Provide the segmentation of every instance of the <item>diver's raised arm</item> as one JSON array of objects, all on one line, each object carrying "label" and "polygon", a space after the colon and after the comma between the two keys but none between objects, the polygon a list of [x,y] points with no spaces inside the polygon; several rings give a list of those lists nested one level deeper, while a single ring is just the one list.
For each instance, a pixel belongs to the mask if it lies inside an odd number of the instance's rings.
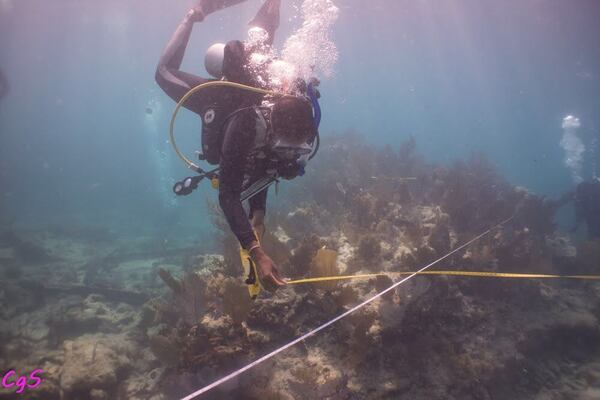
[{"label": "diver's raised arm", "polygon": [[205,15],[201,7],[193,7],[185,16],[169,41],[160,59],[156,70],[155,79],[158,84],[173,100],[178,101],[193,87],[208,80],[191,74],[184,73],[179,70],[187,47],[194,23],[204,20]]}]

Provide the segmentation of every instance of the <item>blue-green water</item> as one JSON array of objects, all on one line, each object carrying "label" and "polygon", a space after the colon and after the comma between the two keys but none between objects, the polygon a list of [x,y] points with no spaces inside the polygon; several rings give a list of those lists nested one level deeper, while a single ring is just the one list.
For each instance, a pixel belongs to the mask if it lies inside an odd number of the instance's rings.
[{"label": "blue-green water", "polygon": [[[326,288],[294,286],[249,302],[240,272],[237,242],[219,230],[217,193],[205,182],[190,196],[178,198],[170,191],[173,184],[191,173],[172,150],[167,128],[175,105],[155,83],[155,68],[166,43],[193,2],[158,0],[0,0],[0,69],[11,89],[0,101],[0,340],[0,368],[48,368],[45,384],[34,398],[64,398],[117,398],[177,399],[323,323],[391,284],[390,278]],[[323,117],[320,131],[325,145],[302,178],[283,182],[279,198],[270,190],[267,223],[274,248],[267,249],[287,277],[298,278],[322,274],[411,271],[442,255],[521,208],[519,216],[439,268],[562,274],[598,274],[598,241],[586,241],[583,228],[571,236],[565,230],[574,223],[571,205],[555,214],[539,197],[527,196],[501,180],[554,200],[575,188],[578,179],[588,180],[600,174],[600,0],[305,0],[339,7],[338,20],[326,31],[339,53],[330,75],[319,72]],[[418,279],[316,337],[215,393],[247,398],[354,398],[471,399],[598,398],[600,391],[598,284],[526,281]],[[196,23],[181,70],[204,76],[204,50],[213,43],[246,38],[247,25],[262,1],[251,0]],[[190,158],[200,146],[200,118],[183,109],[175,125],[179,145]],[[300,0],[282,0],[281,23],[274,45],[280,49],[301,24]],[[318,248],[333,247],[340,253],[335,268],[315,267]],[[90,353],[105,374],[79,366]],[[405,161],[395,151],[413,137],[419,157],[404,146]],[[502,178],[496,177],[475,154],[486,156]],[[325,395],[332,381],[338,385],[332,396]]]},{"label": "blue-green water", "polygon": [[[333,76],[322,80],[323,134],[355,130],[372,142],[396,145],[413,135],[421,152],[431,161],[446,162],[479,150],[488,156],[512,183],[525,186],[536,192],[555,196],[572,187],[560,142],[562,118],[571,113],[582,119],[581,133],[588,144],[598,133],[600,97],[599,5],[594,1],[511,1],[507,2],[453,1],[378,1],[365,4],[359,1],[342,1],[339,19],[331,31],[340,56]],[[164,214],[183,223],[204,221],[202,212],[204,191],[192,199],[173,200],[169,193],[171,182],[187,173],[167,144],[167,122],[174,105],[155,84],[153,76],[159,54],[190,2],[132,1],[3,1],[0,17],[0,66],[10,82],[11,92],[3,99],[0,107],[2,211],[21,221],[72,218],[124,221],[133,225],[153,223]],[[202,59],[205,48],[213,42],[241,37],[259,2],[251,1],[196,27],[184,64],[184,70],[203,75]],[[182,146],[190,154],[198,145],[199,121],[188,112],[179,120],[178,132]],[[299,23],[292,2],[284,2],[281,27],[275,43],[280,45]],[[150,120],[144,110],[150,101],[160,104]]]}]

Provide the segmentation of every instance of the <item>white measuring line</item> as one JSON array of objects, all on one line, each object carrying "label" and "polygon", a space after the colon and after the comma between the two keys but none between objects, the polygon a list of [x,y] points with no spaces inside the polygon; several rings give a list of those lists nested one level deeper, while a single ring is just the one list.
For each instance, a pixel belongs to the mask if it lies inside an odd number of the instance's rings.
[{"label": "white measuring line", "polygon": [[279,353],[289,348],[331,325],[368,304],[425,270],[471,244],[495,229],[510,221],[514,215],[503,221],[443,256],[403,279],[395,283],[391,286],[343,313],[331,320],[271,352],[243,367],[194,392],[180,400],[191,400],[200,395],[226,382],[252,368],[273,357]]}]

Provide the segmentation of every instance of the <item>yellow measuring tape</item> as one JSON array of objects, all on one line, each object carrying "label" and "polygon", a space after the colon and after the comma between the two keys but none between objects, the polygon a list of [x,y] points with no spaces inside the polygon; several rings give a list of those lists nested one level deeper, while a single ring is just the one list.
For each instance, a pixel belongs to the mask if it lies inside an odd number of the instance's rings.
[{"label": "yellow measuring tape", "polygon": [[492,272],[466,271],[460,271],[438,270],[436,271],[408,272],[370,273],[372,274],[346,275],[310,278],[287,281],[287,284],[297,284],[321,282],[325,281],[346,280],[365,279],[374,278],[379,276],[402,275],[435,275],[458,276],[478,277],[499,278],[543,279],[570,279],[593,280],[600,280],[600,275],[565,275],[543,274],[506,273]]}]

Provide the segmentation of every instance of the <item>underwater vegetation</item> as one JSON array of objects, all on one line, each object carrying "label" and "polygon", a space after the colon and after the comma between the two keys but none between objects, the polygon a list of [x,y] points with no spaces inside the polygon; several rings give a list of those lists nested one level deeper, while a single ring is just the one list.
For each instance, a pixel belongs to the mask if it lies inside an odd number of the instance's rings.
[{"label": "underwater vegetation", "polygon": [[[264,247],[289,278],[388,271],[391,275],[351,282],[293,285],[251,301],[245,288],[237,243],[216,205],[208,204],[216,228],[216,255],[196,247],[161,247],[149,239],[127,239],[97,228],[71,230],[58,227],[38,232],[20,232],[17,226],[8,227],[0,236],[0,260],[3,272],[1,323],[1,365],[44,370],[42,385],[26,394],[31,399],[173,399],[182,397],[340,314],[363,299],[392,285],[395,272],[414,270],[434,260],[502,220],[515,216],[511,221],[439,265],[438,269],[546,273],[598,273],[600,243],[586,242],[575,244],[555,228],[552,209],[545,199],[506,182],[482,154],[445,166],[429,163],[418,154],[414,138],[397,148],[371,146],[354,133],[325,138],[318,157],[308,166],[306,177],[282,184],[276,205],[270,203]],[[583,282],[418,276],[326,330],[202,397],[209,399],[595,399],[600,398],[600,286]],[[335,249],[339,255],[334,271],[314,261],[318,249]],[[3,398],[20,398],[5,390]]]}]

